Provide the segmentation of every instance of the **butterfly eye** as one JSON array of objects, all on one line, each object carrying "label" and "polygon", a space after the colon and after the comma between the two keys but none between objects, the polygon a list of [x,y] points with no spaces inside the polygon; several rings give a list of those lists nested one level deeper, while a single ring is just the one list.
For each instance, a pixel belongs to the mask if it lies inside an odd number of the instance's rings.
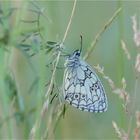
[{"label": "butterfly eye", "polygon": [[79,57],[80,56],[80,52],[81,51],[77,50],[74,52],[74,56],[78,56]]},{"label": "butterfly eye", "polygon": [[76,54],[76,56],[80,56],[80,51],[77,51]]}]

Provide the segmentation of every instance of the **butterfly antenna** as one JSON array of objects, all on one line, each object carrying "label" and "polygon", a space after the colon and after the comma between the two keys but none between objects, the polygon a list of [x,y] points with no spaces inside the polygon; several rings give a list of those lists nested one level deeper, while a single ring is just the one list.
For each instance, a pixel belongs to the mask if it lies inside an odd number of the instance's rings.
[{"label": "butterfly antenna", "polygon": [[80,45],[81,43],[80,50],[80,54],[82,51],[83,39],[82,35],[80,35]]}]

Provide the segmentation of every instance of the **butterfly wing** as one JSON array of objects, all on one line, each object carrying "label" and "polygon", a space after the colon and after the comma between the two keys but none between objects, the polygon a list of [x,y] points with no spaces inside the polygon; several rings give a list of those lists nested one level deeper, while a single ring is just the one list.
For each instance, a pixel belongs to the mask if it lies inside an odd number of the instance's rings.
[{"label": "butterfly wing", "polygon": [[78,61],[80,62],[79,66],[75,68],[76,67],[67,67],[65,71],[64,78],[64,94],[65,100],[73,106],[83,111],[96,112],[105,112],[107,109],[107,99],[104,88],[96,74],[86,62],[82,60]]}]

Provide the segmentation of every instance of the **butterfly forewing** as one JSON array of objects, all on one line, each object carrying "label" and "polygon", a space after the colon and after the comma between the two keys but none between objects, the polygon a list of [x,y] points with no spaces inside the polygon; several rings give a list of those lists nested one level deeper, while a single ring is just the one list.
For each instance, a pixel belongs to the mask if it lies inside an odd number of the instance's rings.
[{"label": "butterfly forewing", "polygon": [[[80,58],[79,58],[75,65],[75,61],[71,62],[68,63],[70,63],[70,66],[67,65],[65,70],[64,79],[64,94],[65,100],[73,106],[83,111],[96,112],[105,112],[107,109],[107,99],[104,88],[95,72],[92,69],[85,61]],[[72,66],[71,64],[72,62],[73,64]]]}]

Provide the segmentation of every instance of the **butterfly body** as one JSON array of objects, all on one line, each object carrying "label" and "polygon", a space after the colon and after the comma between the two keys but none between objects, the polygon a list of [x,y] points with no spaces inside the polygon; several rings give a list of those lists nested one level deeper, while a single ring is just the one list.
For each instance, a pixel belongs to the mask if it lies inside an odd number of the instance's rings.
[{"label": "butterfly body", "polygon": [[107,109],[107,99],[104,88],[95,72],[92,69],[80,56],[80,52],[81,51],[77,50],[67,58],[65,65],[66,69],[65,68],[64,81],[64,96],[66,101],[73,106],[83,111],[94,112],[105,112]]}]

